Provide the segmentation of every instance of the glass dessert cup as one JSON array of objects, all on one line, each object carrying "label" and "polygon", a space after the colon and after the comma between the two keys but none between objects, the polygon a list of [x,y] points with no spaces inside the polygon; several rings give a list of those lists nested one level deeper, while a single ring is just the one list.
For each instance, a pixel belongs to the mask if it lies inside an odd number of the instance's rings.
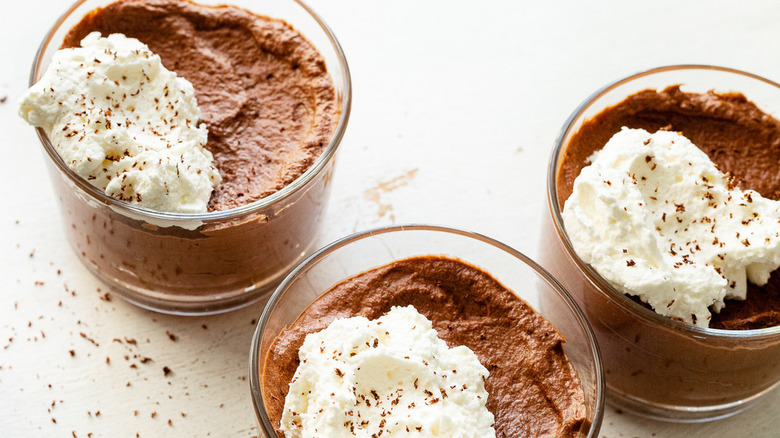
[{"label": "glass dessert cup", "polygon": [[[597,437],[600,429],[604,405],[602,368],[598,348],[590,328],[582,313],[566,291],[543,269],[524,255],[501,243],[481,235],[455,229],[424,225],[408,225],[375,229],[350,236],[335,242],[320,250],[297,267],[280,285],[270,299],[258,323],[253,339],[250,360],[250,384],[254,406],[262,436],[277,437],[265,406],[262,385],[262,377],[267,352],[278,335],[295,321],[300,313],[314,300],[334,285],[350,277],[397,260],[424,255],[441,255],[459,259],[484,270],[525,301],[558,329],[565,338],[564,350],[580,378],[586,409],[586,427],[579,432],[581,437]],[[284,386],[290,382],[278,382]]]},{"label": "glass dessert cup", "polygon": [[634,93],[647,89],[660,89],[680,83],[683,91],[703,93],[712,90],[719,92],[739,91],[765,112],[776,117],[780,114],[780,85],[754,75],[731,69],[709,66],[681,65],[657,68],[622,79],[596,92],[575,110],[562,129],[552,154],[548,170],[548,213],[543,221],[541,261],[572,295],[583,310],[594,330],[602,353],[610,402],[645,416],[670,421],[687,422],[708,421],[733,415],[747,408],[780,383],[780,326],[744,331],[701,328],[674,321],[638,304],[619,291],[578,257],[566,232],[561,214],[562,206],[558,200],[558,179],[565,150],[583,122]]},{"label": "glass dessert cup", "polygon": [[[340,112],[338,126],[322,154],[304,174],[278,192],[255,202],[228,210],[194,214],[156,212],[109,197],[67,167],[42,129],[36,129],[48,159],[47,164],[69,243],[85,266],[126,300],[145,308],[172,314],[204,314],[224,312],[247,305],[269,294],[287,273],[313,250],[329,195],[336,153],[346,129],[351,107],[351,84],[348,66],[343,52],[333,33],[320,17],[299,0],[272,0],[259,3],[251,0],[229,0],[230,4],[263,15],[284,20],[306,37],[323,56],[334,83],[336,106]],[[31,85],[38,81],[69,30],[88,12],[113,2],[113,0],[81,0],[74,4],[55,24],[44,39],[34,60],[30,78]],[[225,4],[220,0],[198,0],[205,5]]]}]

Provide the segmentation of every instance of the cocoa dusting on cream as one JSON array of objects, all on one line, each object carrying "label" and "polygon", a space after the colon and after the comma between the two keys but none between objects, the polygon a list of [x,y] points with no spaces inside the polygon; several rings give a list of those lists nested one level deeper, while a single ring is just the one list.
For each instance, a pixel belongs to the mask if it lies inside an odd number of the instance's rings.
[{"label": "cocoa dusting on cream", "polygon": [[231,209],[260,199],[277,192],[303,174],[321,154],[330,141],[338,122],[339,115],[333,83],[326,69],[325,61],[313,45],[286,22],[254,14],[233,6],[202,6],[183,0],[123,0],[89,12],[65,37],[62,47],[76,47],[89,32],[98,31],[105,35],[119,33],[138,39],[161,57],[163,65],[192,83],[202,115],[201,121],[207,125],[209,136],[206,148],[212,152],[223,181],[215,189],[209,204],[210,211]]},{"label": "cocoa dusting on cream", "polygon": [[[739,93],[688,93],[681,91],[679,86],[671,86],[661,90],[645,90],[630,96],[616,105],[606,109],[584,123],[572,137],[564,154],[557,181],[559,205],[562,207],[572,191],[574,181],[586,163],[587,158],[605,145],[608,140],[624,126],[644,129],[652,133],[662,129],[679,132],[704,151],[722,172],[731,174],[740,188],[754,190],[769,199],[780,200],[780,121],[765,113]],[[766,285],[761,287],[748,283],[747,300],[726,300],[726,307],[719,313],[714,313],[709,327],[732,330],[765,328],[780,324],[780,273],[775,271]]]},{"label": "cocoa dusting on cream", "polygon": [[486,272],[457,260],[442,257],[428,256],[402,260],[365,272],[336,285],[309,305],[290,327],[281,333],[269,350],[263,368],[262,382],[265,405],[271,421],[280,437],[284,436],[279,427],[286,394],[299,362],[298,351],[306,335],[326,328],[334,319],[361,316],[371,319],[378,318],[395,306],[412,305],[433,323],[433,327],[449,347],[464,345],[471,349],[490,373],[485,385],[489,395],[486,406],[495,416],[495,428],[497,437],[548,436],[574,437],[586,426],[584,396],[577,374],[562,349],[564,338],[550,323]]}]

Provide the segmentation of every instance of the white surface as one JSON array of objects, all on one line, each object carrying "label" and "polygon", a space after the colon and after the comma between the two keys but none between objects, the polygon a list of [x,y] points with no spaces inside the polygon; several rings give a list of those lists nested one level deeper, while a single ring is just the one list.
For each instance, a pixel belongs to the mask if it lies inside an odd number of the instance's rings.
[{"label": "white surface", "polygon": [[[709,63],[738,68],[780,81],[780,57],[774,55],[772,44],[780,40],[780,3],[707,1],[603,2],[516,2],[311,0],[312,6],[328,21],[348,54],[354,85],[353,115],[338,159],[332,197],[320,244],[369,227],[405,222],[429,222],[471,229],[506,242],[531,256],[536,257],[541,216],[545,211],[545,175],[549,152],[563,122],[582,100],[608,82],[648,67],[678,63]],[[0,435],[5,436],[173,436],[257,436],[247,379],[250,338],[263,304],[221,316],[198,318],[169,317],[141,310],[116,298],[105,302],[106,289],[87,272],[66,244],[35,132],[15,115],[15,102],[25,89],[33,55],[45,32],[69,3],[61,0],[4,2],[0,30],[3,65],[0,71],[0,117],[0,137],[6,157],[0,170],[6,181],[0,194],[7,207],[0,216],[0,264],[5,287],[0,295]],[[601,437],[775,437],[780,429],[780,391],[776,391],[751,410],[727,420],[699,425],[674,425],[643,420],[607,409]],[[165,378],[164,365],[173,371]]]}]

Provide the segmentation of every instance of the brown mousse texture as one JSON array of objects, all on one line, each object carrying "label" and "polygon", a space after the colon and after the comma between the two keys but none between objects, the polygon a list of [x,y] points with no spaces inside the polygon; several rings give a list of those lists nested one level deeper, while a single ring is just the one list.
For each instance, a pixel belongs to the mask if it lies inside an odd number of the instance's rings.
[{"label": "brown mousse texture", "polygon": [[487,407],[495,416],[496,437],[554,436],[559,437],[577,436],[585,421],[584,396],[576,373],[563,350],[564,338],[550,323],[486,272],[457,260],[440,257],[428,256],[402,260],[365,272],[336,285],[309,305],[291,326],[280,334],[269,350],[263,369],[262,383],[266,408],[279,436],[285,436],[278,428],[282,415],[285,396],[299,363],[298,351],[306,335],[326,328],[334,319],[361,316],[371,319],[378,318],[395,306],[412,305],[432,323],[439,336],[451,347],[464,345],[471,349],[490,373],[485,383],[488,394]]},{"label": "brown mousse texture", "polygon": [[181,0],[123,0],[89,12],[65,37],[62,47],[76,47],[89,32],[97,31],[104,35],[119,33],[138,39],[160,56],[164,66],[193,83],[203,122],[209,130],[207,148],[211,151],[223,180],[214,190],[209,205],[210,211],[231,209],[261,199],[278,191],[303,174],[321,154],[331,139],[339,120],[334,87],[322,57],[313,45],[287,23],[230,6],[204,6]]},{"label": "brown mousse texture", "polygon": [[[679,132],[704,151],[722,172],[731,174],[739,188],[755,190],[767,199],[780,200],[780,121],[765,113],[739,93],[689,93],[681,91],[679,86],[671,86],[661,90],[645,90],[630,96],[616,105],[608,108],[585,122],[573,136],[564,154],[558,177],[558,200],[561,207],[572,192],[573,183],[591,154],[603,147],[608,140],[624,126],[655,132],[662,129]],[[775,271],[766,285],[761,287],[748,283],[747,300],[727,300],[725,308],[719,313],[713,313],[710,328],[737,330],[765,328],[780,324],[780,272]]]}]

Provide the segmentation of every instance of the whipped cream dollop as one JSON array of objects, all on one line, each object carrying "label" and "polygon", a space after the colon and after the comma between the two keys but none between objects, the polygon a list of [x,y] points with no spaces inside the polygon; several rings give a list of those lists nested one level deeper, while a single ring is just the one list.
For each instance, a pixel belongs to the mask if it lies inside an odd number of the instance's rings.
[{"label": "whipped cream dollop", "polygon": [[484,387],[488,371],[469,348],[462,346],[450,348],[439,338],[431,323],[412,306],[394,307],[384,316],[371,321],[363,317],[336,319],[325,330],[307,335],[299,352],[300,364],[291,383],[285,402],[281,428],[287,437],[320,437],[325,438],[390,436],[472,438],[495,437],[494,418],[485,406],[488,395]]},{"label": "whipped cream dollop", "polygon": [[210,152],[203,147],[207,141],[206,125],[198,123],[200,116],[192,84],[163,67],[159,56],[138,40],[117,33],[104,38],[94,31],[82,40],[81,47],[56,51],[42,79],[28,90],[19,103],[19,115],[29,123],[44,130],[64,162],[74,171],[110,196],[158,211],[189,213],[205,212],[213,189],[221,180]]},{"label": "whipped cream dollop", "polygon": [[577,254],[609,281],[626,293],[637,296],[659,313],[701,327],[708,327],[712,310],[721,311],[725,299],[746,299],[747,280],[757,285],[766,284],[772,271],[780,267],[780,202],[769,200],[751,190],[742,191],[734,187],[729,177],[720,172],[704,152],[679,133],[661,131],[651,134],[644,130],[624,128],[610,139],[603,149],[592,156],[592,161],[575,180],[572,194],[565,204],[563,215],[565,228]]}]

